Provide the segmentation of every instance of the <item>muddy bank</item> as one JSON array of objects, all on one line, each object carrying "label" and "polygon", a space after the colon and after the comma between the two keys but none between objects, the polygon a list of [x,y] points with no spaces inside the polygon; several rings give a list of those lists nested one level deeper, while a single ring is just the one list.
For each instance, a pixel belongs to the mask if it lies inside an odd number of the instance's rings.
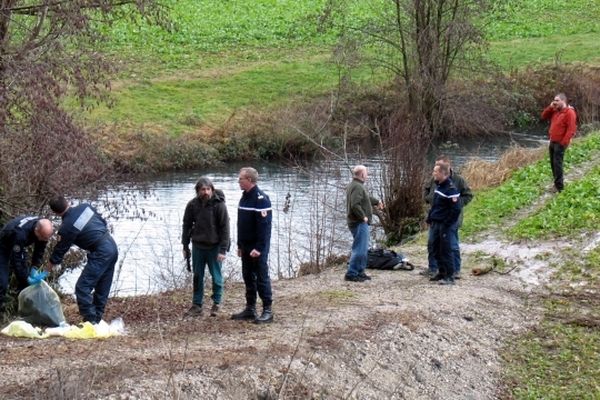
[{"label": "muddy bank", "polygon": [[[274,282],[275,323],[265,326],[230,321],[229,314],[243,306],[243,288],[238,283],[227,287],[223,311],[216,319],[208,316],[184,321],[181,316],[189,305],[191,293],[172,293],[155,296],[113,300],[109,304],[107,319],[122,315],[130,332],[127,336],[101,341],[69,341],[57,338],[39,341],[0,337],[3,385],[0,389],[0,397],[10,399],[41,398],[60,398],[64,392],[68,398],[129,399],[179,398],[184,399],[212,398],[225,399],[265,398],[448,399],[495,399],[503,392],[501,349],[507,340],[536,323],[537,313],[528,300],[531,293],[515,276],[494,274],[474,278],[466,272],[454,287],[445,287],[432,283],[415,271],[373,271],[373,281],[362,283],[343,282],[343,267],[338,267],[319,274]],[[403,249],[417,264],[426,265],[423,245]],[[75,308],[67,306],[67,315],[76,319]]]}]

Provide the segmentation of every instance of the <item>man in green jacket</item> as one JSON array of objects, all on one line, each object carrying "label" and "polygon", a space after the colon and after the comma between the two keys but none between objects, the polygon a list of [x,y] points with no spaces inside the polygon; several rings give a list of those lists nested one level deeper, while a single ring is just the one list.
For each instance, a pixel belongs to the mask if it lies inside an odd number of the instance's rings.
[{"label": "man in green jacket", "polygon": [[[463,216],[463,209],[473,198],[473,194],[466,180],[452,169],[450,158],[443,155],[436,158],[435,165],[443,164],[448,166],[450,173],[449,177],[460,194],[461,212],[457,221],[450,229],[450,243],[452,254],[452,258],[454,270],[454,278],[460,278],[461,262],[458,231],[462,224]],[[428,240],[428,261],[429,269],[422,274],[434,277],[438,272],[438,266],[433,254],[432,248],[433,242],[432,232],[430,229],[430,234]],[[432,178],[424,190],[424,197],[427,204],[431,205],[437,185],[433,178]]]},{"label": "man in green jacket", "polygon": [[353,168],[353,179],[347,188],[347,222],[353,237],[352,252],[345,277],[345,281],[360,282],[371,279],[364,271],[367,266],[369,239],[369,225],[372,221],[373,207],[383,208],[383,205],[376,199],[370,196],[364,186],[368,176],[367,168],[363,165],[358,165]]}]

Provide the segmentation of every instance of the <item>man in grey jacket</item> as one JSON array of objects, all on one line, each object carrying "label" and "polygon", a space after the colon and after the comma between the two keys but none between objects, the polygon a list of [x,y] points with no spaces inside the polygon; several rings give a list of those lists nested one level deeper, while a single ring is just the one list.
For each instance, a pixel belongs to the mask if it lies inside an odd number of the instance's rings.
[{"label": "man in grey jacket", "polygon": [[[189,201],[184,212],[182,232],[183,256],[187,259],[192,258],[193,272],[193,304],[184,316],[200,316],[202,312],[204,289],[205,266],[207,265],[212,278],[213,286],[211,316],[216,316],[222,301],[223,289],[222,263],[230,246],[229,219],[223,192],[215,189],[211,180],[206,177],[201,177],[195,186],[197,196]],[[188,247],[192,241],[192,250]]]}]

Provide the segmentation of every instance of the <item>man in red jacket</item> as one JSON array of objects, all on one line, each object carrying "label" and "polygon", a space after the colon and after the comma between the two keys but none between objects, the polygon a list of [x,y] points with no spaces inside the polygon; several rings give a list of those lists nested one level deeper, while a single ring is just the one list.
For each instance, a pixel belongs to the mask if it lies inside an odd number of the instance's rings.
[{"label": "man in red jacket", "polygon": [[541,116],[542,120],[550,120],[549,135],[550,142],[549,149],[550,162],[554,180],[554,186],[558,192],[562,191],[564,187],[563,180],[563,160],[565,151],[577,129],[576,122],[576,114],[575,109],[567,104],[567,99],[565,93],[559,93],[554,98],[551,104],[544,109]]}]

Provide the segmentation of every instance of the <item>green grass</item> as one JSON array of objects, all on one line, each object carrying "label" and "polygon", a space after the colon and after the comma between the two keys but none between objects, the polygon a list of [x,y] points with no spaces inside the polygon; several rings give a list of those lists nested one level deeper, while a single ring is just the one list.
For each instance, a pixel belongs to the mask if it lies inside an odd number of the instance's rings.
[{"label": "green grass", "polygon": [[[222,123],[234,112],[248,108],[263,109],[284,104],[295,99],[307,99],[330,90],[338,84],[338,70],[329,60],[329,55],[317,52],[310,57],[303,51],[299,58],[274,61],[259,61],[202,71],[182,71],[174,77],[168,76],[142,80],[132,80],[113,91],[115,101],[112,108],[102,107],[93,110],[89,116],[89,120],[99,123],[110,123],[136,125],[149,124],[171,134],[176,135],[193,130],[200,125],[217,125]],[[371,82],[383,79],[383,73],[372,75],[371,69],[364,67],[355,71],[353,78],[358,82],[365,80]]]},{"label": "green grass", "polygon": [[[88,115],[88,125],[111,124],[127,130],[144,126],[175,135],[194,130],[203,125],[219,125],[234,112],[250,108],[267,110],[293,100],[309,99],[323,95],[336,86],[338,80],[336,68],[328,62],[332,48],[344,26],[358,26],[377,16],[382,3],[390,7],[388,0],[351,1],[304,0],[300,2],[289,0],[166,0],[172,25],[170,31],[144,22],[119,21],[103,30],[109,35],[105,50],[124,61],[124,69],[114,91],[115,106],[111,109],[100,107]],[[503,1],[486,21],[486,29],[492,42],[489,57],[507,69],[519,67],[534,62],[552,62],[558,53],[564,62],[573,60],[599,62],[600,49],[597,38],[600,5],[591,8],[588,1],[576,0],[563,7],[563,0]],[[371,85],[383,81],[388,75],[378,71],[372,76],[370,66],[364,65],[355,72],[355,80]]]},{"label": "green grass", "polygon": [[597,229],[600,222],[600,165],[583,178],[567,185],[565,190],[548,202],[545,207],[534,214],[522,220],[508,232],[511,237],[532,239],[537,238],[545,238],[555,236],[573,236],[583,232]]},{"label": "green grass", "polygon": [[493,3],[493,10],[491,14],[486,20],[486,29],[490,40],[509,40],[519,38],[537,38],[555,36],[565,36],[583,33],[600,33],[600,4],[594,0],[504,0]]},{"label": "green grass", "polygon": [[562,255],[562,261],[551,267],[556,270],[551,283],[552,287],[547,298],[543,303],[545,313],[542,322],[531,331],[511,340],[511,344],[505,349],[506,377],[512,384],[512,397],[518,400],[531,400],[538,399],[559,400],[600,399],[600,301],[597,295],[597,290],[600,279],[600,245],[585,253],[575,249],[565,251]]},{"label": "green grass", "polygon": [[515,399],[532,400],[536,399],[577,400],[587,399],[591,400],[600,398],[600,330],[592,328],[566,324],[555,321],[547,320],[533,332],[519,339],[506,357],[509,368],[509,376],[516,384],[512,391]]},{"label": "green grass", "polygon": [[588,33],[565,36],[556,35],[540,38],[522,38],[500,41],[495,41],[490,44],[489,58],[506,70],[515,69],[531,64],[547,64],[559,60],[563,62],[586,62],[592,64],[600,64],[600,33]]},{"label": "green grass", "polygon": [[[465,214],[461,232],[465,236],[469,236],[490,228],[495,225],[501,226],[505,219],[513,216],[516,211],[531,204],[540,197],[540,196],[552,182],[551,172],[547,155],[544,159],[531,165],[516,171],[510,178],[499,187],[478,192],[473,200],[465,210]],[[594,132],[582,138],[573,141],[567,150],[565,156],[565,174],[571,169],[597,155],[600,148],[600,132]],[[541,231],[536,233],[530,232],[531,235],[537,234],[542,235]]]}]

